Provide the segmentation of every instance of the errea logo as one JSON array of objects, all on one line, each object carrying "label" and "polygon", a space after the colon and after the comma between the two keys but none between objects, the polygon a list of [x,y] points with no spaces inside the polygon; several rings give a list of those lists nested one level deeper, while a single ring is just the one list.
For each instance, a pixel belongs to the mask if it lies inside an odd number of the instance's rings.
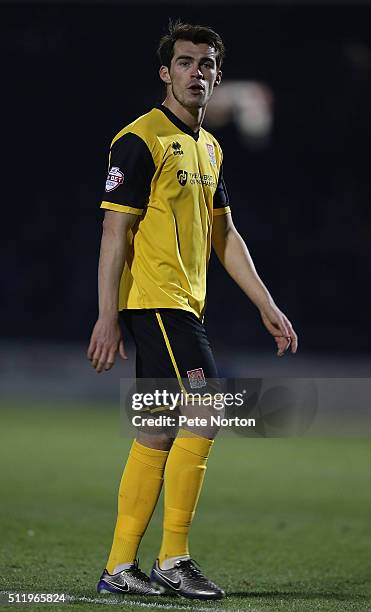
[{"label": "errea logo", "polygon": [[173,142],[171,146],[173,150],[173,154],[176,155],[183,155],[184,153],[184,152],[181,147],[181,145],[179,142],[175,141],[176,142]]}]

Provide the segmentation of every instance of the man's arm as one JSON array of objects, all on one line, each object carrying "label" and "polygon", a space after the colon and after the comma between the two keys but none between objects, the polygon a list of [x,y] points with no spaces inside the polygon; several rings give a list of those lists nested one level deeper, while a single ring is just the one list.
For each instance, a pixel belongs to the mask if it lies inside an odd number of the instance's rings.
[{"label": "man's arm", "polygon": [[98,273],[99,316],[93,330],[88,350],[88,358],[98,373],[111,368],[114,363],[116,353],[119,349],[122,359],[127,359],[118,321],[118,298],[120,281],[125,262],[127,247],[127,233],[138,218],[137,215],[123,212],[106,211],[103,226]]},{"label": "man's arm", "polygon": [[226,270],[233,279],[256,306],[259,310],[264,324],[268,331],[274,336],[277,346],[277,355],[281,357],[291,344],[291,350],[294,354],[297,349],[297,336],[289,320],[278,308],[268,290],[258,275],[247,247],[234,225],[230,214],[215,216],[213,222],[212,241],[213,247],[219,259]]}]

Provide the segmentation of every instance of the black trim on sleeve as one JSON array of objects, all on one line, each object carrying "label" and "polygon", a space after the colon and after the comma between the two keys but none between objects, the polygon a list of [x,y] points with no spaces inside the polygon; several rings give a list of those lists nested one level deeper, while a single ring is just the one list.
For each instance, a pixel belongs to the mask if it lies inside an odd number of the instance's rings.
[{"label": "black trim on sleeve", "polygon": [[145,142],[137,135],[129,132],[125,134],[112,145],[111,152],[109,172],[109,178],[111,169],[115,168],[113,175],[118,176],[118,184],[114,187],[114,182],[107,180],[106,187],[103,198],[105,202],[133,207],[139,209],[143,209],[148,202],[151,188],[151,183],[155,170],[155,165],[151,154]]},{"label": "black trim on sleeve", "polygon": [[229,198],[224,179],[223,174],[223,165],[221,165],[219,173],[218,183],[213,199],[213,209],[219,208],[223,208],[229,205]]}]

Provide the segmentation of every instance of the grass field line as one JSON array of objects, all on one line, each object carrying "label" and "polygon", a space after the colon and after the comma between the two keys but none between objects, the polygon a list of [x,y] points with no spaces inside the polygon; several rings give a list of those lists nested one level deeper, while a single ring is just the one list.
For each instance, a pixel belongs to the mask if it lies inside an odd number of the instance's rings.
[{"label": "grass field line", "polygon": [[189,606],[164,603],[146,603],[132,600],[108,598],[97,598],[81,597],[67,596],[70,602],[81,602],[97,604],[111,604],[123,605],[131,607],[153,608],[159,610],[194,610],[201,612],[229,612],[227,609],[221,608],[190,605]]}]

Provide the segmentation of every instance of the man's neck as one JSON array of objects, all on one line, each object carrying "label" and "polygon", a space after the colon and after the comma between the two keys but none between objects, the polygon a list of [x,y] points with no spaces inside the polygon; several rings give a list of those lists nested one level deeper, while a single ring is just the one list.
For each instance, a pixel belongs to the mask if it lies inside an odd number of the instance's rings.
[{"label": "man's neck", "polygon": [[166,97],[162,105],[169,109],[174,115],[190,128],[193,132],[197,133],[201,126],[205,113],[206,108],[200,108],[190,109],[181,105],[178,101],[173,98]]}]

